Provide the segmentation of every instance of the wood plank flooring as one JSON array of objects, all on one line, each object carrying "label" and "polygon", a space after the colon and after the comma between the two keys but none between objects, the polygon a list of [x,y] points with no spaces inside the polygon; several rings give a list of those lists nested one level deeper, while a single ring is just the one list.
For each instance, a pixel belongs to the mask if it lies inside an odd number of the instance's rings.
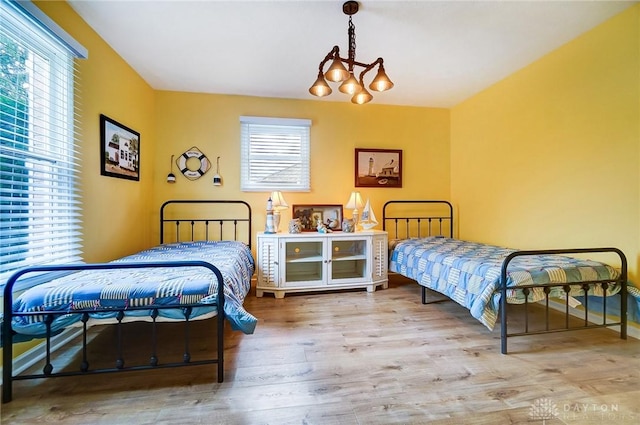
[{"label": "wood plank flooring", "polygon": [[[225,383],[216,383],[215,365],[153,371],[15,382],[13,402],[1,406],[1,424],[31,424],[63,422],[67,424],[490,424],[639,424],[640,416],[640,340],[621,340],[615,331],[602,329],[509,339],[509,355],[500,354],[499,328],[491,332],[453,302],[422,306],[418,285],[394,274],[388,289],[369,294],[362,290],[313,294],[288,295],[283,299],[249,297],[244,306],[260,320],[253,336],[229,331],[226,335]],[[94,361],[111,361],[111,330],[106,328],[90,343]],[[200,342],[193,350],[194,359],[214,345],[209,335],[212,321],[203,321],[193,326]],[[146,324],[130,324],[127,332],[131,339],[142,340]],[[63,365],[78,358],[77,349],[59,353],[57,362]],[[149,348],[127,350],[127,360],[148,358]],[[180,343],[160,355],[160,359],[182,352]],[[170,325],[163,329],[162,339],[172,339],[176,330]]]}]

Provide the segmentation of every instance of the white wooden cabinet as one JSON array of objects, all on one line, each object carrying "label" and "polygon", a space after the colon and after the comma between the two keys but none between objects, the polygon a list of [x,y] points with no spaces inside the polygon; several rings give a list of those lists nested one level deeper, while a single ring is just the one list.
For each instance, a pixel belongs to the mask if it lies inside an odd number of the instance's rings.
[{"label": "white wooden cabinet", "polygon": [[327,233],[305,232],[298,234],[281,233],[273,234],[257,233],[257,264],[258,274],[256,295],[260,298],[265,292],[274,294],[276,298],[283,298],[287,292],[298,292],[362,288],[366,288],[368,292],[374,292],[377,287],[388,288],[388,239],[387,232],[376,230],[351,233],[339,232]]}]

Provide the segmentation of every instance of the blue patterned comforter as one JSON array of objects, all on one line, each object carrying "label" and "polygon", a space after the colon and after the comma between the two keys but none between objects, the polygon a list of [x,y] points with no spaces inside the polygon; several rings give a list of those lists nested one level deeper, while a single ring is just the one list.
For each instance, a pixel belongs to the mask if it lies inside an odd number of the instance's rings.
[{"label": "blue patterned comforter", "polygon": [[[54,311],[70,311],[84,309],[125,308],[129,306],[161,306],[200,303],[212,306],[194,307],[191,318],[205,315],[216,314],[217,296],[217,279],[210,269],[202,267],[179,267],[175,268],[148,268],[81,271],[34,287],[21,294],[13,303],[13,310],[21,312]],[[257,319],[243,308],[243,302],[250,289],[250,280],[255,270],[254,260],[249,249],[244,243],[235,241],[208,241],[164,244],[112,262],[205,261],[216,266],[224,277],[225,314],[233,329],[249,334],[254,332]],[[44,334],[45,327],[40,316],[15,316],[12,325],[17,333],[37,336]],[[54,333],[80,320],[80,315],[59,315],[51,326]],[[184,319],[183,309],[158,309],[159,316],[166,319]],[[150,316],[150,310],[125,310],[125,320],[132,318],[141,320]],[[92,319],[113,319],[117,313],[108,311],[90,314]]]},{"label": "blue patterned comforter", "polygon": [[[499,291],[501,268],[503,262],[508,255],[517,250],[441,237],[432,237],[419,239],[409,239],[398,242],[391,253],[390,270],[412,279],[421,285],[446,295],[453,300],[470,310],[471,314],[488,328],[492,330],[496,323],[501,295]],[[575,282],[613,279],[619,277],[619,271],[603,263],[558,255],[519,256],[509,263],[507,287],[515,288],[507,290],[507,303],[524,303],[525,298],[521,290],[514,289],[520,285]],[[542,288],[532,288],[528,297],[529,303],[545,299],[545,294]],[[549,296],[563,298],[564,294],[561,289],[554,288]],[[619,285],[611,285],[607,291],[607,295],[613,295],[620,290]],[[589,291],[590,295],[603,295],[603,290],[599,286]],[[585,295],[580,288],[572,287],[572,295]]]}]

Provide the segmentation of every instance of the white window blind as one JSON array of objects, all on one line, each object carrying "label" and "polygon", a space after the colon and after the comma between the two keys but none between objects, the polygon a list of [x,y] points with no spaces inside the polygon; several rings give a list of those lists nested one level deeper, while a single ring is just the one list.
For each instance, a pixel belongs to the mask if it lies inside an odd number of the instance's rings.
[{"label": "white window blind", "polygon": [[[16,2],[1,0],[0,5],[0,285],[4,284],[13,272],[27,266],[75,262],[81,261],[81,205],[76,182],[79,156],[74,142],[76,130],[74,117],[77,112],[74,101],[75,57],[86,51],[29,2]],[[71,51],[70,44],[78,48]]]},{"label": "white window blind", "polygon": [[241,126],[241,191],[270,191],[274,190],[293,191],[310,191],[310,120],[301,119],[272,118],[241,116],[240,120]]}]

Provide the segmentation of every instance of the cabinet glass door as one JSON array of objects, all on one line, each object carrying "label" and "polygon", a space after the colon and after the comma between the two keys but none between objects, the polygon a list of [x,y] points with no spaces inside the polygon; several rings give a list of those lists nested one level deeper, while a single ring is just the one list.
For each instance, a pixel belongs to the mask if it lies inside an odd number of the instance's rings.
[{"label": "cabinet glass door", "polygon": [[357,239],[353,240],[331,240],[331,250],[330,271],[331,283],[342,283],[346,280],[364,280],[367,275],[367,241],[362,239]]},{"label": "cabinet glass door", "polygon": [[284,253],[286,265],[285,268],[285,286],[303,286],[304,284],[315,285],[324,280],[324,270],[323,241],[319,240],[313,241],[296,240],[292,241],[284,241],[285,247]]}]

